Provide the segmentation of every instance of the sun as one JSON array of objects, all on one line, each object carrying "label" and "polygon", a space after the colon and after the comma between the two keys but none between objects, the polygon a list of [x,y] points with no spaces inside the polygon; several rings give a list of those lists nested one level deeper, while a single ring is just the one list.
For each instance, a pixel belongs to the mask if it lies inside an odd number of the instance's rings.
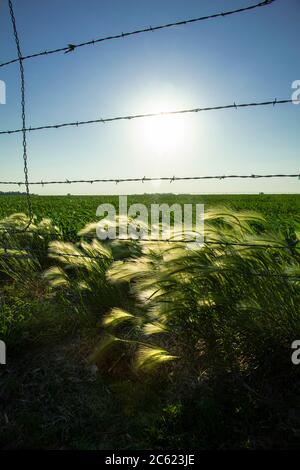
[{"label": "sun", "polygon": [[184,143],[184,139],[186,131],[186,124],[183,118],[178,115],[164,115],[162,116],[157,116],[146,119],[144,121],[141,125],[141,134],[140,136],[146,146],[150,149],[162,154],[175,151],[178,147],[182,147]]},{"label": "sun", "polygon": [[[175,152],[183,150],[186,142],[186,138],[188,129],[186,116],[183,114],[163,114],[163,115],[141,118],[137,124],[138,126],[137,130],[140,148],[149,150],[159,156],[171,155]],[[157,96],[143,104],[144,113],[158,113],[179,110],[184,106],[174,96],[166,95]]]}]

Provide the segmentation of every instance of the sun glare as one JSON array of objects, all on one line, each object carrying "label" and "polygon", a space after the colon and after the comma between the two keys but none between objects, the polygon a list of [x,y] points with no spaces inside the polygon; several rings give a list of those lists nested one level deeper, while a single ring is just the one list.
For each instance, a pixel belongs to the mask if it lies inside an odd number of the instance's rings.
[{"label": "sun glare", "polygon": [[[138,127],[139,140],[142,147],[149,149],[159,155],[173,154],[177,150],[182,150],[186,141],[187,129],[187,120],[185,115],[176,114],[155,116],[148,118],[139,120]],[[162,96],[164,97],[157,98],[151,102],[143,106],[147,113],[157,113],[167,111],[179,110],[183,106],[178,103],[178,99],[168,96]]]},{"label": "sun glare", "polygon": [[183,145],[185,133],[185,123],[181,116],[168,115],[162,116],[154,117],[144,121],[142,125],[142,132],[141,136],[146,146],[159,153],[165,153],[177,149]]}]

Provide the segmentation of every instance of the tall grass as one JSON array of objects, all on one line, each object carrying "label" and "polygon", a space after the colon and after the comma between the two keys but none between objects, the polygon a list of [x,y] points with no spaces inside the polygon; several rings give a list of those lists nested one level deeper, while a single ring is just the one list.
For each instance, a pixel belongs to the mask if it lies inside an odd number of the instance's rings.
[{"label": "tall grass", "polygon": [[[267,362],[289,360],[289,349],[292,341],[300,336],[299,291],[299,250],[296,244],[299,231],[294,233],[291,248],[278,249],[288,242],[282,234],[268,231],[266,221],[259,213],[241,211],[237,212],[221,207],[205,213],[205,237],[211,241],[257,243],[258,247],[227,245],[199,245],[180,243],[123,241],[101,242],[95,238],[95,223],[88,224],[78,234],[82,241],[76,243],[68,243],[57,240],[50,241],[47,233],[60,232],[50,220],[44,219],[38,224],[35,220],[30,233],[17,233],[6,240],[10,254],[31,254],[21,250],[24,246],[38,248],[39,254],[29,258],[6,258],[7,251],[0,251],[0,271],[21,284],[34,276],[47,285],[51,292],[58,292],[73,302],[80,302],[97,312],[102,319],[102,341],[93,356],[94,361],[106,354],[116,345],[133,369],[150,371],[166,363],[167,370],[187,368],[197,377],[206,370],[216,367],[240,370],[258,367]],[[28,222],[24,214],[15,214],[0,221],[2,227],[18,229]],[[274,247],[268,249],[258,246],[267,244]]]},{"label": "tall grass", "polygon": [[[0,220],[0,273],[4,276],[28,287],[28,283],[32,280],[39,278],[42,271],[48,264],[48,257],[47,250],[49,241],[53,235],[59,237],[61,234],[60,230],[50,219],[45,218],[38,222],[35,216],[28,232],[24,230],[27,226],[29,222],[29,217],[22,213],[16,213]],[[31,252],[32,248],[35,252]]]},{"label": "tall grass", "polygon": [[[115,262],[107,273],[108,279],[114,284],[128,284],[135,297],[134,310],[127,312],[113,309],[104,319],[103,325],[109,335],[114,334],[110,347],[121,339],[136,368],[148,370],[171,360],[187,368],[197,377],[204,371],[214,367],[230,368],[239,370],[258,367],[266,363],[278,365],[278,361],[289,362],[291,342],[300,335],[299,282],[297,278],[286,277],[287,274],[299,275],[299,252],[296,248],[280,249],[276,247],[287,243],[280,234],[264,232],[258,237],[254,227],[258,222],[263,229],[264,219],[256,213],[234,213],[221,209],[208,212],[206,216],[206,236],[217,241],[253,243],[275,245],[272,249],[232,246],[213,246],[209,245],[199,248],[183,244],[144,244],[141,258]],[[107,354],[107,339],[105,349]]]}]

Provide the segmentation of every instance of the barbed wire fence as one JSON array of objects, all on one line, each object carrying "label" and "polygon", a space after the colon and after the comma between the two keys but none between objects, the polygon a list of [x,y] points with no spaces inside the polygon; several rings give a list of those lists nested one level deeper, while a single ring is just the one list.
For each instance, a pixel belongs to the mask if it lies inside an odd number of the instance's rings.
[{"label": "barbed wire fence", "polygon": [[[115,183],[132,182],[167,181],[171,183],[175,181],[201,180],[216,179],[220,180],[238,178],[244,179],[267,178],[300,178],[300,174],[280,174],[220,175],[186,176],[129,178],[91,179],[44,181],[29,181],[28,172],[27,143],[26,136],[27,132],[52,129],[58,129],[64,127],[87,125],[99,123],[108,123],[116,121],[146,118],[169,115],[204,112],[209,111],[234,109],[263,106],[271,106],[295,103],[292,99],[276,99],[271,100],[238,104],[234,103],[225,105],[149,113],[118,116],[106,118],[99,118],[86,121],[76,121],[30,127],[26,127],[25,86],[25,79],[23,61],[29,59],[62,52],[67,53],[72,52],[81,47],[116,39],[149,32],[153,32],[172,27],[194,23],[206,20],[224,17],[235,14],[241,13],[272,4],[277,0],[268,0],[242,8],[196,18],[193,18],[118,34],[76,44],[68,44],[68,46],[27,55],[22,55],[12,0],[8,0],[9,9],[18,57],[2,63],[0,68],[19,61],[21,89],[21,107],[22,127],[18,129],[6,130],[1,130],[0,135],[22,133],[23,157],[25,181],[0,181],[4,185],[25,185],[28,211],[28,222],[23,229],[18,230],[5,228],[0,228],[1,233],[13,234],[28,233],[35,234],[40,233],[38,229],[31,230],[30,227],[33,223],[34,219],[30,190],[30,185],[71,184],[80,183]],[[297,241],[293,240],[286,244],[281,245],[260,243],[251,243],[205,240],[204,245],[221,246],[231,246],[268,249],[281,249],[290,250],[296,247]],[[0,248],[5,252],[0,255],[5,258],[32,258],[37,255],[46,252],[30,247],[13,247],[4,245]],[[168,243],[195,243],[195,240],[155,239],[150,238],[134,240],[153,243],[159,242]],[[265,276],[299,279],[299,276],[266,272],[255,273],[249,272],[244,275]],[[49,254],[65,257],[79,257],[95,259],[101,257],[84,254],[75,254],[58,252],[49,249]],[[58,237],[60,233],[54,232],[46,232],[45,235]],[[19,253],[24,250],[28,253]],[[122,241],[126,239],[118,238]]]}]

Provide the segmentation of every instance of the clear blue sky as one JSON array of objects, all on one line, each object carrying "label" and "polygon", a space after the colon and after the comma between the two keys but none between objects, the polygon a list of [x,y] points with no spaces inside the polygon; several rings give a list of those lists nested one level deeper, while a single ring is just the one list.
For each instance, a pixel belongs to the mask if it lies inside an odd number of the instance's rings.
[{"label": "clear blue sky", "polygon": [[[27,112],[27,126],[90,119],[162,109],[175,109],[264,100],[291,98],[291,83],[300,78],[299,32],[300,0],[278,0],[272,5],[233,16],[112,41],[79,49],[72,53],[54,55],[25,61]],[[211,112],[187,115],[171,122],[163,123],[130,121],[34,132],[27,135],[30,180],[156,176],[255,173],[299,172],[300,106],[289,104],[275,107]],[[134,29],[245,6],[257,2],[252,0],[186,0],[110,0],[13,0],[23,54],[61,46]],[[33,187],[33,191],[42,194],[108,194],[150,192],[299,192],[300,180],[275,179],[254,181],[234,180],[166,183],[155,185],[148,183],[109,184]],[[18,63],[0,69],[0,79],[7,83],[7,104],[0,106],[0,130],[21,127]],[[23,180],[21,134],[0,136],[1,180]],[[1,62],[17,56],[6,1],[0,2],[0,38]],[[0,191],[19,188],[0,186]]]}]

